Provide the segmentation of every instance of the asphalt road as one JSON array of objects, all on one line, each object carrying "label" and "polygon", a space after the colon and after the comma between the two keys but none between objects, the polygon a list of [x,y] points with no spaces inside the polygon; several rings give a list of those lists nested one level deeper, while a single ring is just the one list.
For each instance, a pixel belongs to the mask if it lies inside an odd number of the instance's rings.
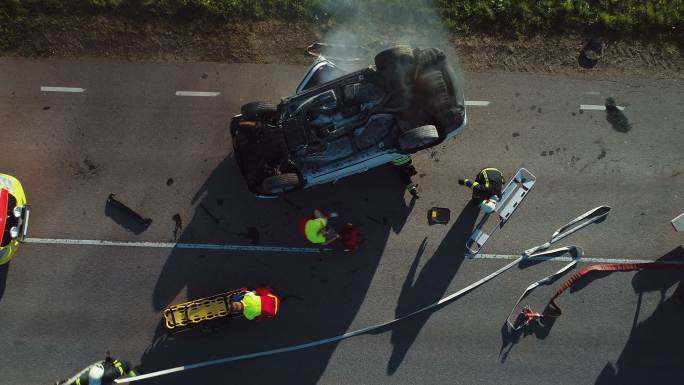
[{"label": "asphalt road", "polygon": [[[461,250],[477,213],[466,206],[468,191],[455,183],[458,177],[473,177],[482,166],[496,165],[510,175],[523,165],[537,176],[536,187],[510,221],[487,245],[486,253],[510,255],[546,241],[557,227],[598,204],[613,207],[608,219],[561,242],[582,246],[587,257],[626,259],[684,259],[681,233],[675,233],[668,221],[684,210],[684,92],[680,81],[662,79],[570,77],[523,74],[466,73],[466,99],[491,101],[489,106],[468,108],[468,129],[453,141],[415,156],[422,198],[412,203],[391,169],[384,167],[328,185],[290,194],[287,199],[260,201],[249,195],[232,157],[227,123],[243,103],[259,99],[275,101],[291,93],[304,69],[296,66],[204,63],[172,64],[0,58],[0,125],[2,132],[1,171],[21,179],[33,209],[30,237],[53,238],[306,247],[296,231],[296,222],[316,207],[340,212],[342,218],[361,224],[367,240],[355,255],[272,252],[243,252],[94,246],[24,245],[10,265],[0,270],[0,384],[46,384],[71,375],[87,364],[103,357],[106,351],[133,362],[142,373],[205,360],[297,344],[336,335],[407,314],[482,277],[509,261],[464,259]],[[548,325],[511,336],[501,327],[516,298],[527,285],[563,266],[550,261],[511,270],[468,295],[432,313],[413,318],[395,328],[304,351],[174,374],[141,384],[239,383],[246,384],[458,384],[571,384],[680,383],[684,373],[683,274],[678,272],[613,273],[562,296],[563,317]],[[266,282],[287,298],[277,319],[258,323],[239,321],[211,335],[191,332],[171,339],[162,338],[161,310],[171,303]],[[126,230],[105,207],[110,192],[153,223],[139,234]],[[579,111],[580,104],[601,104],[614,96],[630,126],[600,111]],[[453,210],[449,226],[427,226],[426,210],[435,205]],[[558,283],[535,292],[527,301],[540,310]],[[40,92],[43,86],[85,88],[80,93]],[[215,97],[176,96],[176,91],[221,92]]]}]

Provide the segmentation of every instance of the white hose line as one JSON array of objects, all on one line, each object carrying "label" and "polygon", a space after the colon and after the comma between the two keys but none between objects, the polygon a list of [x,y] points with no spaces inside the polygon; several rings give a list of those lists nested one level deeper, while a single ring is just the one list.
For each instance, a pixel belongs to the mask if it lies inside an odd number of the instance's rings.
[{"label": "white hose line", "polygon": [[441,299],[437,302],[424,307],[409,314],[386,322],[370,326],[340,335],[307,343],[270,350],[212,360],[194,364],[185,365],[177,367],[139,375],[135,377],[123,378],[115,380],[117,384],[133,382],[189,370],[249,359],[289,352],[305,349],[339,341],[383,328],[440,306],[456,299],[504,272],[517,264],[526,257],[520,256],[515,260],[490,274],[454,293]]}]

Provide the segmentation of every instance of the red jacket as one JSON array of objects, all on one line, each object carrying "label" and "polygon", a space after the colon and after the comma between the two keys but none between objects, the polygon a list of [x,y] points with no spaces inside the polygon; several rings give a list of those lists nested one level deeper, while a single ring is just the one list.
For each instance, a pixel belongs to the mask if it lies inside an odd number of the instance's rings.
[{"label": "red jacket", "polygon": [[270,288],[264,287],[258,287],[254,291],[261,299],[261,315],[255,318],[255,320],[266,318],[274,317],[277,313],[279,308],[280,302],[279,298],[274,294]]}]

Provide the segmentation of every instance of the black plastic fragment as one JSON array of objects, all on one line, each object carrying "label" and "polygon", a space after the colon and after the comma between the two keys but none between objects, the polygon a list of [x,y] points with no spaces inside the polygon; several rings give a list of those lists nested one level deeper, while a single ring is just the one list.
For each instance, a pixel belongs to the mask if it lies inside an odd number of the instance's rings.
[{"label": "black plastic fragment", "polygon": [[115,194],[111,193],[106,202],[105,215],[124,228],[128,231],[132,232],[135,234],[139,234],[145,231],[152,222],[152,219],[143,217],[139,214],[115,198]]}]

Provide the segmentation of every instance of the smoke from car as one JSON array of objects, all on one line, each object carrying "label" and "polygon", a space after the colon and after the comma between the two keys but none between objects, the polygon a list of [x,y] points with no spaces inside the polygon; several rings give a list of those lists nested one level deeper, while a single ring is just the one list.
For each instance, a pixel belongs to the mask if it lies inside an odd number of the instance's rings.
[{"label": "smoke from car", "polygon": [[[321,6],[327,17],[332,15],[333,21],[327,25],[321,27],[322,42],[338,45],[357,46],[366,46],[370,51],[367,55],[371,63],[375,54],[392,45],[403,44],[419,47],[434,47],[442,49],[447,56],[453,68],[458,72],[461,79],[458,62],[458,58],[449,32],[442,23],[439,11],[432,0],[407,0],[403,1],[379,0],[321,0]],[[355,64],[362,67],[369,63],[361,61]]]}]

